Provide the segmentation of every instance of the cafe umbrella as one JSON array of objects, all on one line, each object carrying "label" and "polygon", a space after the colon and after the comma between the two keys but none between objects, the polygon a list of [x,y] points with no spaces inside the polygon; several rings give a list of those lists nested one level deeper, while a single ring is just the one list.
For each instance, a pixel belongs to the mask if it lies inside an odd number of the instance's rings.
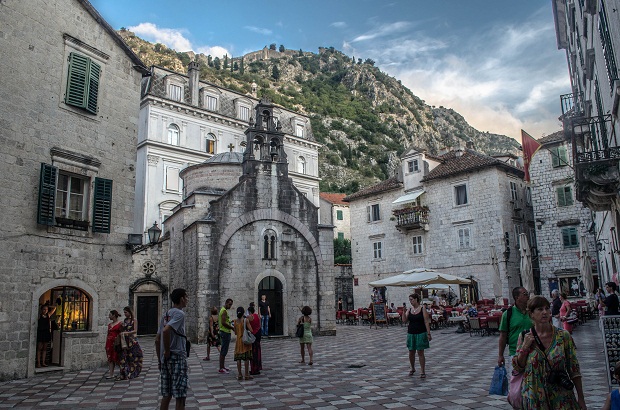
[{"label": "cafe umbrella", "polygon": [[440,272],[426,268],[416,268],[394,276],[375,281],[369,283],[369,285],[374,287],[383,286],[414,287],[437,284],[462,284],[466,285],[471,284],[471,280]]},{"label": "cafe umbrella", "polygon": [[594,282],[593,284],[592,268],[591,259],[589,255],[587,239],[585,235],[582,235],[580,242],[580,257],[579,255],[580,263],[581,278],[586,291],[586,298],[590,303],[593,298]]},{"label": "cafe umbrella", "polygon": [[534,282],[532,266],[532,262],[531,251],[528,242],[527,237],[525,233],[521,233],[519,236],[519,242],[521,259],[520,262],[520,270],[522,285],[526,290],[532,293],[536,291]]}]

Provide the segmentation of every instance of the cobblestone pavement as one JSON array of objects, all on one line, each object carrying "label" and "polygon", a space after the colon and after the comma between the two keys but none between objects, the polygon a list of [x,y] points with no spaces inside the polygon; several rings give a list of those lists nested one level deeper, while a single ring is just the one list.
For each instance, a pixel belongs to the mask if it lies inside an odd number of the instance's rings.
[{"label": "cobblestone pavement", "polygon": [[[372,328],[365,326],[338,325],[336,337],[315,337],[313,366],[298,364],[300,357],[298,341],[286,338],[262,340],[264,371],[252,381],[237,381],[234,371],[227,375],[217,374],[217,360],[203,361],[206,350],[204,345],[194,346],[189,360],[190,388],[186,404],[188,409],[299,409],[308,408],[331,409],[380,409],[403,408],[428,409],[509,409],[504,397],[487,395],[497,355],[498,336],[472,336],[455,333],[455,328],[434,330],[431,347],[427,352],[427,379],[419,379],[419,367],[414,377],[408,377],[409,368],[405,343],[406,327]],[[158,405],[158,374],[152,338],[141,338],[141,344],[145,353],[144,369],[139,378],[131,381],[109,381],[104,378],[107,367],[77,372],[50,373],[32,378],[0,383],[0,408],[42,408],[51,409],[84,408],[155,409]],[[597,321],[592,320],[577,328],[574,335],[583,376],[588,409],[601,409],[607,391],[601,337]],[[226,365],[233,370],[235,366],[230,352]]]}]

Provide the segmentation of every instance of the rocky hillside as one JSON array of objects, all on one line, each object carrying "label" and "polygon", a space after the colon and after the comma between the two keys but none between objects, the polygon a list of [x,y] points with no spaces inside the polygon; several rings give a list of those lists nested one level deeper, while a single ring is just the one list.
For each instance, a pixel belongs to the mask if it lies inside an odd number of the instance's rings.
[{"label": "rocky hillside", "polygon": [[430,107],[397,80],[380,71],[372,60],[354,59],[332,48],[319,48],[319,53],[290,50],[272,44],[264,49],[241,57],[220,59],[191,52],[178,52],[160,44],[152,44],[137,37],[131,32],[121,29],[120,35],[147,65],[157,65],[185,73],[188,62],[195,59],[201,63],[201,79],[225,87],[249,94],[253,82],[258,85],[258,95],[268,97],[275,103],[311,116],[314,137],[324,145],[320,164],[321,190],[350,193],[391,176],[400,162],[399,157],[406,148],[412,145],[436,153],[442,148],[471,141],[479,151],[487,154],[518,153],[519,143],[507,136],[481,132],[473,128],[454,110],[442,107]]}]

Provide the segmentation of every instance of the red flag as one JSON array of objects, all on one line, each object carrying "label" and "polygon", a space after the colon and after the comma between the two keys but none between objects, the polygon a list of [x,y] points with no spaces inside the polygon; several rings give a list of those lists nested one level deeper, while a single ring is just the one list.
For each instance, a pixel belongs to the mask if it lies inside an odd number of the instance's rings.
[{"label": "red flag", "polygon": [[522,143],[523,155],[524,161],[525,181],[530,182],[529,167],[532,158],[541,146],[541,144],[523,130],[521,130],[522,136]]}]

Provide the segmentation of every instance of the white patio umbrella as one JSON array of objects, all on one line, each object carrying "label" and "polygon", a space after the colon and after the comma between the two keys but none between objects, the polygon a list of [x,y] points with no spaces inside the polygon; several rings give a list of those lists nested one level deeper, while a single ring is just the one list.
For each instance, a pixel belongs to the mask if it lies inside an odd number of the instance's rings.
[{"label": "white patio umbrella", "polygon": [[533,276],[532,265],[531,252],[527,238],[526,233],[521,233],[519,236],[520,253],[521,257],[520,262],[520,272],[521,276],[522,284],[525,289],[530,292],[535,292],[535,286]]},{"label": "white patio umbrella", "polygon": [[496,247],[492,244],[490,247],[491,258],[491,262],[494,272],[492,276],[492,284],[494,296],[496,300],[496,304],[500,304],[499,301],[502,297],[502,288],[500,272],[499,267],[499,263],[496,251]]},{"label": "white patio umbrella", "polygon": [[588,246],[586,236],[582,235],[580,239],[580,268],[582,280],[586,291],[586,298],[590,303],[593,299],[594,283],[593,281],[591,259],[588,250]]},{"label": "white patio umbrella", "polygon": [[443,273],[431,269],[423,268],[418,268],[406,271],[402,274],[396,275],[392,277],[383,279],[369,283],[370,286],[396,286],[405,287],[410,286],[414,287],[435,284],[469,284],[472,282],[468,279],[462,278],[456,276]]}]

